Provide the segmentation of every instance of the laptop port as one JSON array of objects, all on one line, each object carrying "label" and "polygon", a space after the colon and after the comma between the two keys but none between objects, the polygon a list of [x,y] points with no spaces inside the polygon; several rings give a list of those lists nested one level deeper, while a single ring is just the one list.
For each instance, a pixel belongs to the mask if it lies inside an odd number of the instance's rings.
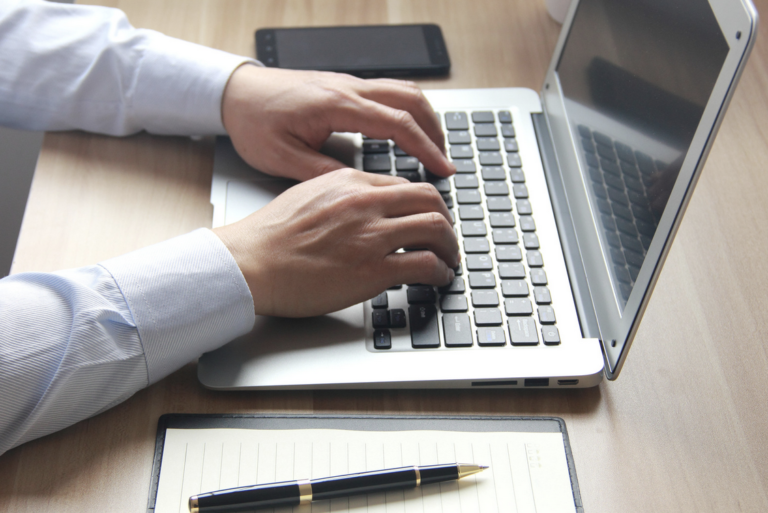
[{"label": "laptop port", "polygon": [[518,380],[498,380],[496,381],[486,381],[472,382],[471,385],[472,387],[495,386],[514,386],[518,384]]},{"label": "laptop port", "polygon": [[549,378],[529,378],[524,380],[524,387],[544,387],[549,386]]},{"label": "laptop port", "polygon": [[557,383],[560,386],[568,386],[577,385],[579,381],[578,379],[565,379],[561,380],[558,380]]}]

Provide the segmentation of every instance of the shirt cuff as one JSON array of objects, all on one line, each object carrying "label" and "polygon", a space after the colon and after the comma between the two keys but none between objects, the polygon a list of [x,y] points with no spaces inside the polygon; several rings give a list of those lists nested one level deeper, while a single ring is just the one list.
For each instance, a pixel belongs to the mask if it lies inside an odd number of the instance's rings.
[{"label": "shirt cuff", "polygon": [[249,288],[233,257],[218,237],[209,229],[200,229],[188,234],[100,263],[112,275],[126,300],[137,327],[138,334],[146,357],[149,384],[154,383],[205,352],[213,350],[251,330],[255,321],[254,305]]},{"label": "shirt cuff", "polygon": [[134,119],[141,119],[143,127],[150,133],[176,135],[226,135],[221,116],[222,97],[230,76],[241,65],[247,63],[262,65],[256,60],[166,36],[153,31],[143,30],[150,37],[140,64],[135,93],[131,107]]}]

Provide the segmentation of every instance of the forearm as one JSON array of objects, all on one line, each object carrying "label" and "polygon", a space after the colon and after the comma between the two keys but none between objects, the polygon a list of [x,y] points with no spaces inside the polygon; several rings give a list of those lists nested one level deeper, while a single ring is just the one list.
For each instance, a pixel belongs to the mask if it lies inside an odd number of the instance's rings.
[{"label": "forearm", "polygon": [[172,38],[154,31],[133,28],[120,10],[100,7],[56,4],[48,2],[4,0],[0,5],[0,125],[36,130],[65,130],[78,129],[115,135],[124,135],[144,130],[158,134],[197,135],[225,133],[221,120],[221,101],[224,89],[231,74],[241,63],[253,60]]},{"label": "forearm", "polygon": [[250,330],[254,320],[253,305],[248,288],[232,258],[216,236],[206,229],[198,231],[91,267],[54,273],[28,273],[11,276],[0,281],[0,454],[19,444],[61,429],[98,413],[126,399],[138,390],[160,379],[196,357]]}]

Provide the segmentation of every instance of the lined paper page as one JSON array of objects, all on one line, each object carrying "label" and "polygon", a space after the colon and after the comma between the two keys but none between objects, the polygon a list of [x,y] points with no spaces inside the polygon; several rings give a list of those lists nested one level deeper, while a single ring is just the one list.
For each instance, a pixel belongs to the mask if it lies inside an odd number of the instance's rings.
[{"label": "lined paper page", "polygon": [[309,505],[262,511],[281,513],[553,513],[575,512],[575,508],[562,433],[501,433],[434,431],[390,431],[382,432],[313,429],[299,430],[194,429],[167,429],[155,513],[187,513],[190,495],[234,487],[298,479],[314,478],[410,465],[425,465],[443,463],[473,463],[490,466],[484,472],[467,478],[405,490],[316,502]]}]

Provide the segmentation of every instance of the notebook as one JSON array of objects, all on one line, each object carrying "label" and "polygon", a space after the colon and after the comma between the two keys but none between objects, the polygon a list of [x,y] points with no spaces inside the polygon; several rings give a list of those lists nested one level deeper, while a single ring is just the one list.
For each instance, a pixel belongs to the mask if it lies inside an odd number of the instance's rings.
[{"label": "notebook", "polygon": [[465,479],[392,492],[354,496],[289,508],[278,508],[273,511],[316,512],[513,512],[560,513],[582,511],[581,500],[564,422],[559,418],[483,417],[426,417],[322,416],[164,415],[159,421],[155,461],[148,508],[151,513],[182,513],[188,511],[188,500],[191,495],[234,487],[301,479],[310,479],[413,465],[462,462],[489,465],[483,473]]},{"label": "notebook", "polygon": [[[618,376],[718,128],[755,39],[757,15],[749,0],[580,0],[572,4],[540,93],[519,88],[424,91],[445,129],[448,151],[459,172],[447,180],[432,175],[414,158],[387,141],[365,140],[361,134],[337,134],[326,151],[364,172],[388,173],[435,184],[450,209],[463,256],[455,282],[441,289],[406,284],[387,291],[366,302],[323,317],[300,320],[259,318],[252,333],[200,358],[197,375],[204,386],[218,390],[272,388],[453,388],[588,387]],[[214,226],[234,222],[257,210],[292,183],[265,176],[243,164],[226,138],[217,141],[211,199]]]}]

